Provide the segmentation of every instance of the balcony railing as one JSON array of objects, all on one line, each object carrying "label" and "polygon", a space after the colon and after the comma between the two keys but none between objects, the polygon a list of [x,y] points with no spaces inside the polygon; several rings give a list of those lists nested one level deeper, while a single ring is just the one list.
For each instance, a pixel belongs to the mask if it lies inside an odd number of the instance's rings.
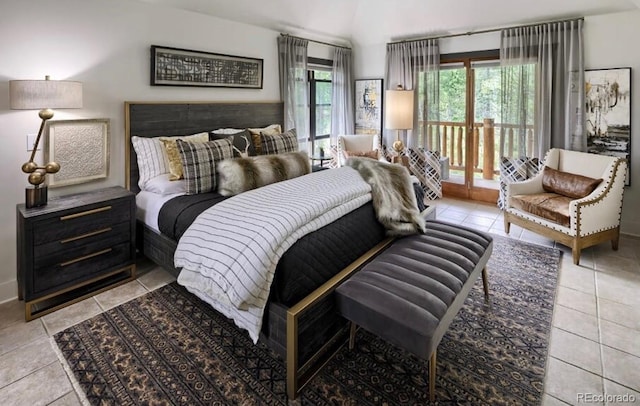
[{"label": "balcony railing", "polygon": [[[501,157],[517,157],[522,146],[525,151],[535,151],[536,143],[532,125],[525,127],[526,134],[523,140],[517,136],[519,125],[502,123],[495,123],[493,119],[488,118],[475,123],[471,134],[472,138],[473,172],[482,174],[482,179],[493,179],[495,174],[499,174],[499,163]],[[425,122],[420,123],[420,134],[425,134],[431,146],[438,145],[436,138],[439,128],[440,144],[439,151],[442,157],[449,157],[450,170],[464,170],[466,151],[465,123],[440,121],[439,122],[426,122],[426,131],[422,131]],[[526,145],[520,145],[523,141]]]}]

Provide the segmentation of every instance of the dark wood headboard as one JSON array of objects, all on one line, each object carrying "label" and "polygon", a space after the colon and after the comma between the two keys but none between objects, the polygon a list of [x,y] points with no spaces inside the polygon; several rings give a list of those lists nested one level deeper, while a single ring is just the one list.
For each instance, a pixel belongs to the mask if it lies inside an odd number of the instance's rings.
[{"label": "dark wood headboard", "polygon": [[131,143],[131,136],[148,137],[188,135],[201,132],[207,132],[221,128],[237,128],[241,129],[267,126],[271,124],[278,124],[283,125],[284,117],[283,102],[276,102],[125,102],[125,146],[126,155],[125,160],[126,186],[130,191],[139,192],[137,158]]}]

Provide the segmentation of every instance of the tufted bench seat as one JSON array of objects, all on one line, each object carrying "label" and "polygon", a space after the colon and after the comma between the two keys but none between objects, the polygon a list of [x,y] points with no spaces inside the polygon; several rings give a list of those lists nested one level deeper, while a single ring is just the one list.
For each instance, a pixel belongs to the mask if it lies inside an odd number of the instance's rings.
[{"label": "tufted bench seat", "polygon": [[485,267],[491,254],[493,246],[492,237],[486,233],[438,221],[427,221],[427,233],[397,239],[393,244],[337,288],[336,297],[339,312],[351,322],[350,348],[352,348],[357,325],[391,343],[408,351],[421,358],[429,361],[429,391],[431,400],[435,400],[436,348],[451,322],[461,307],[478,276],[482,273],[485,295],[488,299],[488,281]]}]

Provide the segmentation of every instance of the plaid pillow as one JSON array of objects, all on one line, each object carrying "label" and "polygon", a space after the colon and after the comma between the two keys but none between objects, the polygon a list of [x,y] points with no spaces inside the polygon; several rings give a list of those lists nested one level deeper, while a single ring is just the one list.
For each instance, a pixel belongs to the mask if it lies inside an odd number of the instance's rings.
[{"label": "plaid pillow", "polygon": [[216,162],[233,157],[232,141],[229,137],[224,139],[198,143],[191,143],[180,140],[176,140],[183,167],[183,172],[186,183],[186,194],[190,195],[195,194],[204,193],[216,190]]},{"label": "plaid pillow", "polygon": [[169,172],[169,180],[178,180],[183,178],[183,169],[180,154],[177,147],[176,142],[177,139],[190,142],[206,142],[210,139],[208,133],[205,132],[196,134],[190,136],[172,137],[160,137],[159,140],[163,146],[165,151],[165,157],[167,161]]},{"label": "plaid pillow", "polygon": [[282,129],[280,124],[273,124],[266,127],[260,128],[248,128],[248,130],[252,139],[253,144],[256,155],[263,155],[260,136],[263,132],[270,135],[274,134],[278,134],[282,133]]},{"label": "plaid pillow", "polygon": [[298,147],[297,134],[295,129],[292,129],[284,133],[271,135],[263,132],[260,134],[262,153],[264,155],[284,153],[298,151]]}]

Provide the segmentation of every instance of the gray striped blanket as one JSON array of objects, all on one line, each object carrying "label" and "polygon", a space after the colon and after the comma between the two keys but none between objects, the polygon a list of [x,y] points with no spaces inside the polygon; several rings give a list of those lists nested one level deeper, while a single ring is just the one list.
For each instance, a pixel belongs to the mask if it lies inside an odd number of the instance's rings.
[{"label": "gray striped blanket", "polygon": [[237,326],[248,331],[253,341],[257,343],[272,280],[279,259],[299,238],[332,222],[371,200],[371,188],[352,167],[344,167],[319,172],[266,186],[239,194],[209,208],[198,217],[180,239],[174,258],[175,267],[183,267],[177,281],[194,294],[234,321]]}]

